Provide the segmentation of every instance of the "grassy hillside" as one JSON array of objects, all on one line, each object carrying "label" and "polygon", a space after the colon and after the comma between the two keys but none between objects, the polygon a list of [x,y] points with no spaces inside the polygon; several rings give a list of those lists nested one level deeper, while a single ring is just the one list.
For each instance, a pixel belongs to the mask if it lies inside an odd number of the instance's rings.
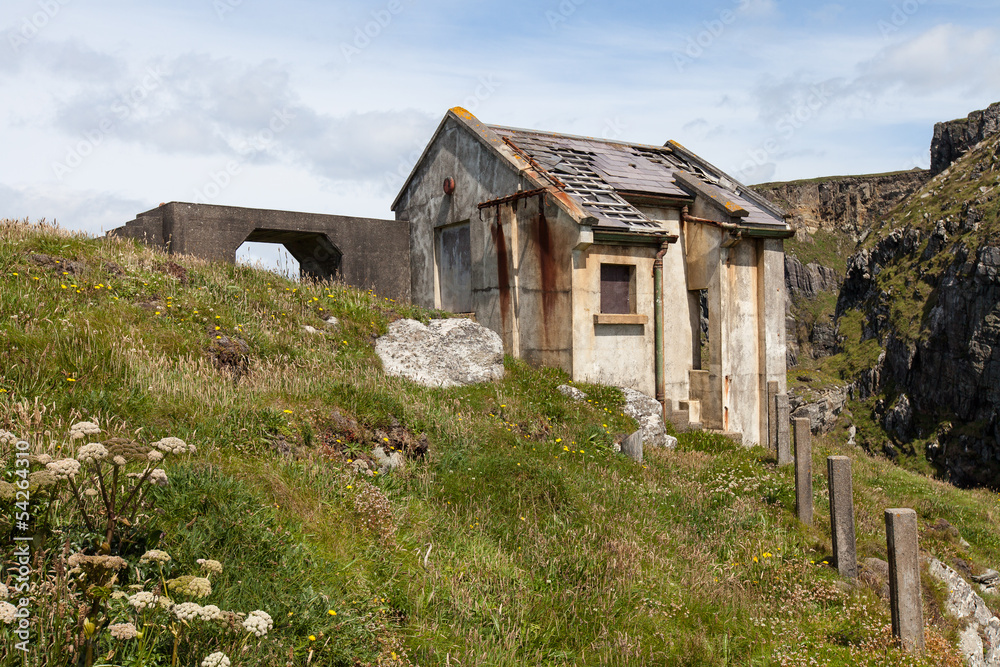
[{"label": "grassy hillside", "polygon": [[[891,645],[888,608],[877,580],[846,582],[831,567],[825,456],[846,453],[854,458],[859,557],[886,557],[882,509],[913,506],[920,517],[923,549],[976,570],[1000,564],[1000,496],[986,491],[960,491],[846,447],[840,431],[814,444],[815,526],[795,521],[793,475],[760,449],[739,449],[725,438],[703,433],[682,434],[676,451],[652,450],[640,465],[613,452],[613,441],[636,427],[620,410],[621,394],[613,388],[580,385],[590,400],[575,402],[555,390],[567,376],[509,359],[504,381],[456,389],[426,389],[382,374],[372,343],[392,319],[435,314],[338,285],[293,283],[256,269],[168,256],[119,240],[94,240],[48,226],[0,222],[0,427],[28,440],[32,471],[101,441],[109,452],[98,480],[96,462],[71,481],[32,477],[31,643],[27,654],[17,651],[13,625],[0,622],[0,665],[139,664],[198,665],[220,651],[235,665],[956,665],[955,626],[938,612],[942,591],[924,578],[929,655],[921,660],[904,657]],[[123,471],[150,469],[148,447],[170,448],[169,435],[198,448],[194,453],[169,453],[161,464],[170,483],[151,487],[106,541],[102,494],[134,483]],[[377,443],[406,451],[410,461],[402,471],[369,477],[354,470]],[[138,590],[218,608],[218,618],[182,618],[157,606],[139,610]],[[7,485],[19,482],[15,443],[0,436],[0,470]],[[14,493],[0,493],[0,535],[19,536]],[[261,637],[247,630],[245,615],[258,610],[267,613],[273,626]],[[5,586],[18,585],[11,541],[4,537]],[[102,431],[74,441],[67,432],[79,421],[96,422]],[[122,640],[121,624],[132,622],[142,636]],[[185,574],[210,579],[210,593],[198,589]],[[938,522],[953,523],[969,546]]]}]

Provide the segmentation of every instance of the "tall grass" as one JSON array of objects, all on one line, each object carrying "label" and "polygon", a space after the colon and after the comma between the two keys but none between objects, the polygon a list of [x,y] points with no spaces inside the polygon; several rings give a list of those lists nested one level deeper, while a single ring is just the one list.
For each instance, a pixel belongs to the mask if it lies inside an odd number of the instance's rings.
[{"label": "tall grass", "polygon": [[[768,454],[707,433],[681,433],[677,450],[650,450],[643,465],[617,455],[613,444],[635,428],[614,388],[586,385],[589,401],[575,402],[557,391],[566,374],[506,359],[507,376],[500,382],[461,388],[430,390],[382,373],[371,343],[398,316],[429,318],[433,313],[333,283],[293,282],[245,267],[166,256],[127,241],[90,239],[47,226],[7,222],[0,225],[0,427],[25,435],[39,451],[76,419],[97,419],[108,435],[149,441],[173,434],[199,446],[198,460],[168,470],[172,483],[156,492],[158,515],[142,546],[169,550],[180,573],[200,558],[218,558],[224,565],[211,599],[222,608],[267,610],[275,620],[273,642],[253,655],[254,664],[585,665],[932,665],[954,660],[953,629],[929,606],[931,653],[921,660],[903,657],[887,635],[888,607],[872,586],[842,581],[831,567],[825,476],[816,474],[817,524],[805,527],[794,519],[793,479]],[[846,447],[843,432],[816,443],[813,469],[822,473],[828,453],[847,453],[854,458],[860,556],[885,557],[882,507],[913,506],[925,528],[943,517],[958,528],[969,547],[926,530],[925,548],[945,559],[965,558],[976,568],[1000,562],[997,494],[956,490]],[[365,476],[347,461],[368,457],[379,433],[428,437],[429,451],[392,475]],[[211,633],[192,632],[180,650],[182,664],[194,664],[221,644]],[[86,265],[71,278],[28,258],[40,252]],[[26,664],[60,664],[58,650],[30,658]],[[22,664],[8,649],[3,664]]]}]

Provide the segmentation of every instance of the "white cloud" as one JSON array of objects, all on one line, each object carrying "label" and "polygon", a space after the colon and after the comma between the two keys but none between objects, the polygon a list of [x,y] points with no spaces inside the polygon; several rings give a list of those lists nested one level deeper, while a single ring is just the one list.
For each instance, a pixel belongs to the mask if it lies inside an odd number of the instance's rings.
[{"label": "white cloud", "polygon": [[1000,41],[996,30],[989,28],[978,29],[951,24],[940,24],[912,38],[886,47],[868,61],[860,63],[858,84],[885,94],[901,89],[914,94],[932,94],[957,88],[967,90],[989,86],[995,89],[998,81],[995,75],[1000,68]]},{"label": "white cloud", "polygon": [[33,221],[44,219],[58,222],[63,227],[82,231],[97,236],[134,218],[135,214],[149,208],[140,201],[126,198],[111,192],[81,191],[54,187],[33,187],[15,188],[0,183],[0,219],[20,219],[29,218]]}]

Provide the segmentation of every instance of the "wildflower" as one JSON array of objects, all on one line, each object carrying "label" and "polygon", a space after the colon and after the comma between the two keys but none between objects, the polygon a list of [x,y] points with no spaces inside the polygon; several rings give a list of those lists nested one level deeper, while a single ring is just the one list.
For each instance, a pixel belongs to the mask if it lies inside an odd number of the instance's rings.
[{"label": "wildflower", "polygon": [[12,433],[7,431],[0,431],[0,444],[14,444],[18,439],[18,437]]},{"label": "wildflower", "polygon": [[128,598],[128,603],[134,607],[138,611],[144,611],[145,609],[152,608],[157,602],[159,598],[152,593],[145,591],[139,591]]},{"label": "wildflower", "polygon": [[108,450],[100,443],[90,443],[79,449],[76,459],[82,463],[94,462],[95,463],[102,460],[108,456]]},{"label": "wildflower", "polygon": [[180,454],[196,451],[194,446],[189,446],[181,439],[174,437],[167,437],[153,443],[152,446],[160,450],[165,453]]},{"label": "wildflower", "polygon": [[260,610],[255,610],[249,614],[242,624],[245,629],[259,638],[265,636],[273,627],[273,621],[269,614]]},{"label": "wildflower", "polygon": [[111,624],[108,629],[112,637],[121,640],[128,640],[136,638],[138,634],[138,632],[134,624],[130,622],[126,623]]},{"label": "wildflower", "polygon": [[222,616],[222,611],[217,605],[207,605],[202,607],[201,606],[200,617],[202,621],[210,621],[220,619]]},{"label": "wildflower", "polygon": [[70,479],[75,476],[80,470],[80,463],[77,459],[69,458],[51,462],[45,466],[58,480]]},{"label": "wildflower", "polygon": [[30,473],[29,478],[29,484],[39,487],[53,486],[57,481],[56,477],[49,470],[43,470]]},{"label": "wildflower", "polygon": [[95,497],[99,494],[97,490],[92,488],[89,488],[84,491],[84,495],[88,497]]},{"label": "wildflower", "polygon": [[99,434],[101,430],[96,422],[83,421],[72,425],[70,429],[70,435],[73,440],[81,439],[87,436]]},{"label": "wildflower", "polygon": [[0,600],[6,600],[9,595],[9,589],[2,583],[0,583]]},{"label": "wildflower", "polygon": [[206,597],[211,594],[211,583],[207,578],[197,577],[188,575],[167,581],[167,586],[169,590],[191,597]]},{"label": "wildflower", "polygon": [[184,602],[174,606],[172,610],[175,615],[182,621],[190,621],[201,615],[202,611],[202,607],[196,603],[192,602]]},{"label": "wildflower", "polygon": [[52,461],[52,457],[47,454],[42,454],[35,457],[35,462],[40,464],[45,465]]},{"label": "wildflower", "polygon": [[229,658],[223,652],[214,652],[205,658],[201,663],[201,667],[230,667],[231,663]]},{"label": "wildflower", "polygon": [[17,489],[14,485],[0,479],[0,500],[13,500],[15,497]]},{"label": "wildflower", "polygon": [[316,636],[314,635],[309,635],[309,640],[312,641],[316,641]]},{"label": "wildflower", "polygon": [[153,549],[145,552],[140,559],[140,565],[149,562],[164,564],[170,561],[171,559],[170,555],[165,551]]},{"label": "wildflower", "polygon": [[123,599],[127,600],[129,596],[123,591],[118,590],[112,593],[111,598],[115,600]]},{"label": "wildflower", "polygon": [[164,456],[162,452],[155,450],[150,450],[147,455],[147,459],[152,462],[158,462],[163,460]]},{"label": "wildflower", "polygon": [[0,622],[7,624],[13,623],[16,619],[17,611],[17,607],[7,602],[0,602]]},{"label": "wildflower", "polygon": [[206,572],[217,574],[221,574],[222,570],[222,565],[218,560],[204,559],[197,559],[196,563],[202,567]]},{"label": "wildflower", "polygon": [[127,460],[122,455],[117,455],[112,458],[114,465],[119,466],[124,466],[127,464]]},{"label": "wildflower", "polygon": [[151,483],[160,486],[164,486],[168,485],[168,479],[166,473],[163,469],[157,468],[152,470],[148,478]]}]

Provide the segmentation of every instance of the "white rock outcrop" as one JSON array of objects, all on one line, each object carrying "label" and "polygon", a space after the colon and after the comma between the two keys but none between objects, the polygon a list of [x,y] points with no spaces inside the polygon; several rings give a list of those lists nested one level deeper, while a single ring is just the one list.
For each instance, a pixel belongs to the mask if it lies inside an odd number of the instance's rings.
[{"label": "white rock outcrop", "polygon": [[[928,560],[930,574],[948,587],[948,597],[945,603],[946,611],[957,618],[968,621],[966,628],[959,634],[959,649],[969,667],[1000,667],[1000,619],[992,613],[983,600],[957,572],[937,559],[932,558]],[[988,651],[984,652],[983,636],[989,643]]]},{"label": "white rock outcrop", "polygon": [[653,398],[641,392],[625,387],[620,388],[626,400],[623,412],[637,421],[642,432],[642,440],[644,445],[652,447],[664,447],[672,448],[677,445],[677,439],[667,434],[662,415],[663,406]]},{"label": "white rock outcrop", "polygon": [[404,377],[427,387],[453,387],[500,379],[504,376],[502,339],[497,334],[467,318],[431,320],[427,326],[413,319],[401,319],[391,323],[386,334],[376,341],[375,349],[387,374]]}]

